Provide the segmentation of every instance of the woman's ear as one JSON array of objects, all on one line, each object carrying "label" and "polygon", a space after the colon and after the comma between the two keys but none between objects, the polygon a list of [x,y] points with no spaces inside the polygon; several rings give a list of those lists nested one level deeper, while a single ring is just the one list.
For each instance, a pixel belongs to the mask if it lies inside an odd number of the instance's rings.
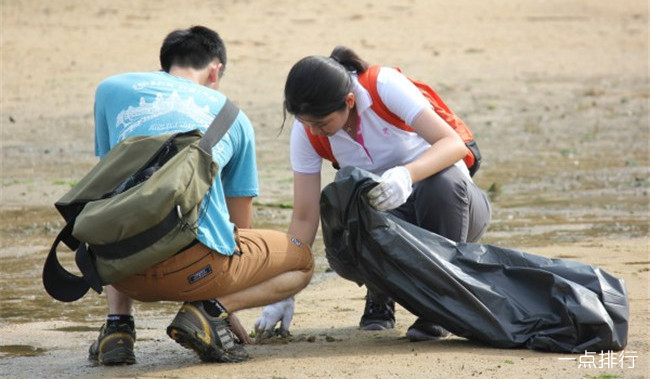
[{"label": "woman's ear", "polygon": [[345,102],[349,109],[351,109],[355,106],[356,102],[356,99],[354,93],[350,92],[346,95],[346,97]]}]

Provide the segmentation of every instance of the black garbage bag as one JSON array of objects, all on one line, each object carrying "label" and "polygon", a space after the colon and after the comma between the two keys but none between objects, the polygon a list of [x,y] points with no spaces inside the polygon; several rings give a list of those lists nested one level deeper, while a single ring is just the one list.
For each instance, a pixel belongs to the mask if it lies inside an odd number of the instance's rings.
[{"label": "black garbage bag", "polygon": [[388,295],[413,314],[436,322],[456,335],[502,348],[522,348],[567,353],[620,350],[626,346],[628,326],[628,301],[624,282],[597,267],[572,261],[548,258],[487,244],[457,243],[399,219],[386,212],[378,212],[368,204],[365,193],[378,182],[377,176],[356,168],[348,167],[338,171],[335,181],[323,189],[320,203],[322,226],[327,258],[331,268],[343,277]]}]

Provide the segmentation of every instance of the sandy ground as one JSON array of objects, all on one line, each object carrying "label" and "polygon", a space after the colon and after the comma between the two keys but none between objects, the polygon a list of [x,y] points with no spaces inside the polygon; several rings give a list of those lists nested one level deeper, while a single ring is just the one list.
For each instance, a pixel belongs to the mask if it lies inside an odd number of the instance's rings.
[{"label": "sandy ground", "polygon": [[[582,261],[592,261],[618,276],[626,278],[632,306],[631,329],[624,367],[610,368],[578,368],[582,354],[568,355],[517,349],[497,349],[456,337],[435,342],[411,343],[403,336],[415,317],[401,307],[397,308],[397,324],[394,330],[378,332],[362,332],[355,329],[364,301],[365,289],[330,274],[323,280],[309,287],[299,295],[292,330],[292,342],[249,346],[252,360],[238,364],[202,364],[192,352],[184,349],[167,337],[165,329],[174,313],[138,317],[137,365],[123,367],[94,367],[86,359],[87,347],[97,333],[89,330],[66,331],[80,323],[55,321],[33,322],[22,325],[7,325],[0,327],[3,342],[31,346],[36,346],[47,351],[41,355],[4,358],[0,360],[0,372],[8,377],[29,378],[105,377],[110,378],[329,378],[619,378],[646,378],[648,368],[648,272],[639,273],[639,266],[624,265],[616,256],[640,256],[647,253],[647,248],[639,247],[638,243],[610,241],[602,244],[587,244],[534,249],[539,254],[554,256],[559,252],[569,252]],[[239,312],[241,321],[250,328],[259,314],[258,309]],[[559,358],[575,358],[574,362]]]},{"label": "sandy ground", "polygon": [[[204,1],[192,4],[174,0],[142,1],[0,0],[0,63],[1,67],[0,144],[2,151],[0,223],[0,378],[72,377],[261,378],[464,378],[477,377],[500,378],[647,378],[649,348],[648,141],[648,3],[644,1],[462,0],[357,1]],[[350,45],[369,61],[402,67],[411,75],[434,84],[446,101],[474,130],[486,160],[475,180],[493,196],[494,220],[482,242],[518,248],[550,257],[566,258],[597,265],[627,281],[631,313],[629,342],[623,367],[580,368],[578,362],[558,359],[567,356],[523,350],[496,349],[458,338],[413,345],[402,336],[415,317],[399,308],[395,330],[369,333],[356,330],[366,290],[326,272],[320,240],[313,249],[318,264],[316,280],[298,296],[292,342],[249,347],[253,360],[237,365],[208,365],[167,338],[164,331],[177,305],[136,306],[138,328],[137,365],[117,368],[91,367],[85,353],[103,319],[103,298],[94,294],[71,306],[53,302],[41,289],[39,276],[43,258],[61,223],[51,205],[94,164],[92,110],[94,87],[106,76],[120,72],[158,69],[158,48],[166,32],[202,23],[219,31],[228,45],[229,65],[221,88],[246,111],[256,127],[262,193],[256,204],[257,226],[285,229],[289,212],[280,206],[291,201],[291,177],[287,154],[288,132],[279,135],[283,81],[292,63],[308,54],[327,55],[336,44]],[[260,310],[241,311],[240,317],[250,329]]]}]

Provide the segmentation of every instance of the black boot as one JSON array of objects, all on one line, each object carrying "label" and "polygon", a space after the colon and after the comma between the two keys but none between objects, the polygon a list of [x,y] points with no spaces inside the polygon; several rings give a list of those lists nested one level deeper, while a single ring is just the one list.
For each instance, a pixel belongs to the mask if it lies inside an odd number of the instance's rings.
[{"label": "black boot", "polygon": [[364,330],[382,330],[394,328],[395,322],[395,304],[393,300],[385,295],[376,293],[368,290],[366,298],[366,302],[363,316],[361,318],[359,325],[359,329]]}]

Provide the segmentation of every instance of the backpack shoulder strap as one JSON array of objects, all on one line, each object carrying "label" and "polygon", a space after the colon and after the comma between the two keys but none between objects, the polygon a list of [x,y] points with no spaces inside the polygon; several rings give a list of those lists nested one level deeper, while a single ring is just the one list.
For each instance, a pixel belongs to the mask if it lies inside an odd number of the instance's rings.
[{"label": "backpack shoulder strap", "polygon": [[[92,287],[100,294],[102,291],[101,285],[97,286],[97,282],[92,284],[82,276],[77,276],[71,273],[60,264],[57,255],[57,248],[60,242],[73,238],[71,235],[75,219],[71,219],[60,232],[54,242],[46,259],[42,274],[42,282],[47,293],[55,299],[65,302],[72,302],[84,296],[88,290]],[[74,250],[80,248],[83,244],[78,243],[74,246],[69,246]],[[78,261],[79,253],[76,257]]]},{"label": "backpack shoulder strap", "polygon": [[214,146],[225,134],[233,123],[239,113],[239,108],[226,97],[226,102],[215,117],[211,124],[206,131],[199,143],[199,147],[206,152],[211,153]]},{"label": "backpack shoulder strap", "polygon": [[[471,132],[467,126],[459,117],[455,115],[434,90],[430,86],[423,82],[412,78],[402,73],[400,67],[395,67],[396,70],[404,75],[407,79],[413,83],[432,106],[435,112],[456,131],[467,146],[467,154],[463,159],[470,171],[471,176],[475,173],[480,165],[481,157],[480,152]],[[374,112],[380,116],[384,120],[400,129],[407,131],[413,131],[413,129],[408,125],[398,116],[389,110],[380,97],[377,88],[377,78],[381,66],[373,65],[358,76],[358,81],[369,93],[373,102],[371,106]]]},{"label": "backpack shoulder strap", "polygon": [[333,154],[329,140],[326,136],[321,136],[315,135],[310,132],[309,128],[303,125],[303,126],[311,144],[319,156],[331,162],[334,167],[338,169],[338,163],[335,158]]},{"label": "backpack shoulder strap", "polygon": [[[383,102],[377,90],[377,79],[381,66],[377,65],[374,65],[369,67],[366,71],[358,75],[358,81],[370,94],[372,101],[371,109],[376,113],[384,120],[400,129],[408,131],[413,131],[413,129],[408,125],[398,116],[391,112]],[[398,68],[394,68],[400,72],[402,71]]]}]

